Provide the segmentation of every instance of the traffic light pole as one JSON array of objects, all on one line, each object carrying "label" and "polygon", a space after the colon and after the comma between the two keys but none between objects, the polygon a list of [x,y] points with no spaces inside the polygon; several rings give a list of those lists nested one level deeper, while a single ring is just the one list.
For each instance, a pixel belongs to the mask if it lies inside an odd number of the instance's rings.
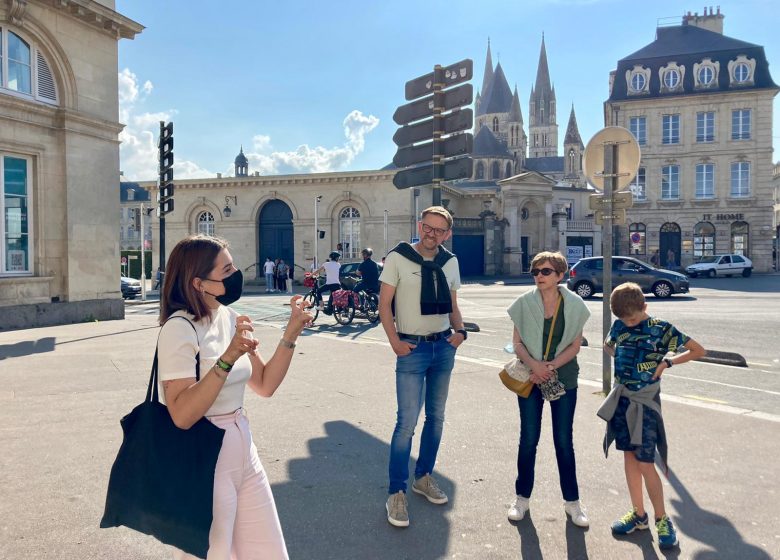
[{"label": "traffic light pole", "polygon": [[[611,327],[611,315],[610,299],[612,291],[613,224],[613,197],[618,178],[618,151],[619,143],[611,142],[604,145],[604,190],[605,218],[603,224],[604,233],[602,242],[603,252],[603,324],[602,328],[603,332],[602,341],[606,339]],[[611,389],[611,369],[612,357],[603,351],[602,384],[604,393],[608,394]]]},{"label": "traffic light pole", "polygon": [[443,132],[443,122],[442,113],[444,109],[444,96],[443,89],[445,85],[442,65],[437,64],[434,68],[433,101],[434,105],[433,112],[433,174],[432,197],[432,206],[441,206],[441,184],[443,179],[444,171],[442,136]]}]

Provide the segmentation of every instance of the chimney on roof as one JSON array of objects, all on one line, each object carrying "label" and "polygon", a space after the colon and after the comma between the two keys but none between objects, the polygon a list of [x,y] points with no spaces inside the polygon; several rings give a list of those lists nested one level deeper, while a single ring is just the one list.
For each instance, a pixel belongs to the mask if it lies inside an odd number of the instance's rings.
[{"label": "chimney on roof", "polygon": [[683,25],[690,25],[721,34],[723,34],[723,22],[724,16],[720,10],[720,6],[717,7],[717,12],[714,12],[713,7],[708,7],[704,6],[704,14],[700,16],[697,12],[692,15],[689,10],[686,15],[683,16]]}]

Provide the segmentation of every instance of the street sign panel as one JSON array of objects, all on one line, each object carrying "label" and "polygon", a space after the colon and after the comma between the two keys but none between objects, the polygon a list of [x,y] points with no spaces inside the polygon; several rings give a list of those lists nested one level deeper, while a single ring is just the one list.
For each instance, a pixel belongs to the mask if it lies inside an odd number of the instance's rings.
[{"label": "street sign panel", "polygon": [[[443,69],[444,80],[443,89],[460,83],[468,81],[472,78],[473,72],[473,61],[469,58],[454,64]],[[405,86],[405,98],[410,101],[433,92],[434,73],[432,72],[407,82]]]},{"label": "street sign panel", "polygon": [[633,134],[625,128],[614,126],[604,128],[594,135],[588,143],[583,156],[583,170],[590,184],[599,191],[605,190],[605,184],[604,153],[607,146],[617,145],[617,156],[618,166],[614,191],[619,190],[628,186],[636,175],[641,157],[640,148]]},{"label": "street sign panel", "polygon": [[[613,192],[612,201],[612,210],[629,208],[633,206],[633,196],[631,192],[627,191]],[[591,210],[606,210],[608,203],[606,196],[598,193],[597,195],[590,195],[589,200],[589,206]]]},{"label": "street sign panel", "polygon": [[[400,125],[404,125],[424,118],[433,116],[434,102],[434,95],[426,97],[405,105],[398,107],[393,116],[393,120]],[[473,100],[473,86],[470,84],[466,84],[443,92],[443,98],[442,103],[443,107],[442,111],[449,111],[453,109],[471,104]]]},{"label": "street sign panel", "polygon": [[[399,189],[403,189],[421,185],[431,184],[433,181],[433,163],[416,167],[402,170],[396,173],[393,179],[394,186]],[[471,157],[463,157],[446,161],[443,163],[443,180],[452,180],[463,179],[471,177],[473,170],[473,161]]]},{"label": "street sign panel", "polygon": [[[398,129],[393,137],[395,144],[399,146],[405,146],[433,138],[434,128],[434,119],[433,118],[411,125],[404,126]],[[442,120],[442,129],[443,134],[450,134],[468,129],[473,126],[473,111],[470,109],[463,109],[443,115]]]},{"label": "street sign panel", "polygon": [[612,213],[608,214],[603,210],[596,210],[594,213],[594,220],[597,225],[603,225],[606,220],[611,217],[613,226],[614,225],[624,224],[626,220],[626,209],[613,209]]},{"label": "street sign panel", "polygon": [[[433,142],[399,148],[393,159],[393,163],[399,167],[405,167],[432,160],[433,154]],[[473,135],[469,133],[450,136],[444,139],[442,149],[444,158],[448,158],[471,153],[473,148]]]}]

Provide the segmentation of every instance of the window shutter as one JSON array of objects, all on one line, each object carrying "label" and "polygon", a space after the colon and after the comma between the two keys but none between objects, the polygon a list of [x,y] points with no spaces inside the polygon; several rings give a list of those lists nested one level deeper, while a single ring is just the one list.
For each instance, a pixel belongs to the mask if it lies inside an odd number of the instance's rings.
[{"label": "window shutter", "polygon": [[37,52],[37,95],[39,99],[53,103],[57,103],[57,95],[55,83],[50,69],[45,59],[39,50]]}]

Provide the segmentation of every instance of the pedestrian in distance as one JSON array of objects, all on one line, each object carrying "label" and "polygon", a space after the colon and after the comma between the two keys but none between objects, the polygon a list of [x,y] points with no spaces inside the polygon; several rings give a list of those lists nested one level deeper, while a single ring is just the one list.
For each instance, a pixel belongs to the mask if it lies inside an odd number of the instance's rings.
[{"label": "pedestrian in distance", "polygon": [[676,266],[676,256],[674,251],[670,248],[667,252],[666,259],[666,267],[669,269],[674,269]]},{"label": "pedestrian in distance", "polygon": [[266,293],[270,293],[273,289],[274,277],[274,270],[275,266],[273,262],[270,257],[267,257],[263,267],[266,284]]},{"label": "pedestrian in distance", "polygon": [[286,280],[286,286],[288,295],[293,293],[292,289],[294,277],[294,271],[293,264],[288,264],[288,274]]},{"label": "pedestrian in distance", "polygon": [[[289,558],[269,482],[254,445],[246,412],[243,407],[245,390],[247,386],[260,396],[271,397],[285,378],[291,362],[296,339],[313,317],[304,311],[302,299],[298,296],[291,299],[291,315],[280,340],[268,362],[260,355],[250,317],[240,315],[228,306],[240,298],[243,284],[242,272],[235,267],[226,242],[214,237],[195,235],[181,240],[170,254],[161,302],[158,354],[160,391],[173,421],[181,429],[188,429],[204,417],[225,431],[214,475],[213,502],[213,519],[209,534],[208,560],[232,558],[238,560],[262,557],[276,560]],[[176,560],[196,558],[176,549],[173,556]],[[195,380],[195,361],[198,354],[200,359],[200,381]],[[154,476],[176,476],[177,473],[158,472]]]},{"label": "pedestrian in distance", "polygon": [[[318,274],[326,273],[326,281],[324,285],[317,288],[319,303],[319,308],[327,314],[332,314],[333,308],[332,296],[334,291],[341,289],[339,275],[341,266],[339,262],[341,255],[335,251],[330,253],[329,259],[313,273]],[[330,293],[330,296],[327,307],[323,305],[323,296],[326,291]]]},{"label": "pedestrian in distance", "polygon": [[457,300],[460,278],[457,258],[442,245],[452,234],[452,216],[444,207],[434,206],[423,211],[418,227],[419,241],[414,244],[400,243],[387,256],[381,276],[379,313],[381,321],[396,357],[396,383],[397,419],[391,442],[389,464],[389,495],[386,504],[388,522],[397,527],[407,527],[409,523],[408,506],[406,495],[412,439],[421,408],[425,403],[425,416],[412,490],[435,504],[446,504],[449,498],[440,488],[432,475],[442,435],[449,384],[457,349],[467,338]]},{"label": "pedestrian in distance", "polygon": [[278,271],[280,263],[280,259],[278,258],[274,260],[274,266],[272,286],[272,292],[276,292],[279,291],[278,284]]},{"label": "pedestrian in distance", "polygon": [[280,259],[277,268],[276,272],[277,276],[277,289],[283,293],[287,291],[287,280],[289,272],[289,266],[285,263],[283,259]]},{"label": "pedestrian in distance", "polygon": [[162,271],[161,267],[158,266],[157,270],[155,274],[155,283],[153,289],[154,290],[158,290],[161,286],[164,274]]},{"label": "pedestrian in distance", "polygon": [[659,251],[660,250],[656,249],[651,256],[650,261],[651,265],[656,268],[658,268],[660,264],[660,258]]},{"label": "pedestrian in distance", "polygon": [[[706,352],[702,346],[667,321],[648,315],[644,295],[639,285],[629,282],[615,288],[610,299],[611,310],[616,317],[604,345],[604,351],[614,357],[614,385],[597,414],[608,423],[604,443],[605,456],[613,440],[624,456],[624,469],[632,508],[628,513],[613,523],[611,528],[614,535],[623,535],[648,528],[648,515],[644,507],[642,485],[643,481],[653,507],[659,547],[663,549],[672,548],[678,544],[676,530],[665,510],[662,482],[654,464],[657,449],[665,475],[667,471],[667,436],[661,411],[660,388],[661,378],[666,369],[704,356]],[[676,354],[683,345],[686,351]]]},{"label": "pedestrian in distance", "polygon": [[573,426],[577,399],[579,367],[576,359],[581,347],[583,328],[591,313],[580,297],[561,284],[568,267],[567,259],[559,252],[540,252],[535,255],[531,263],[531,271],[536,287],[519,297],[507,310],[513,324],[513,347],[515,355],[531,370],[530,380],[535,384],[527,398],[518,395],[520,430],[515,487],[515,499],[507,514],[509,520],[518,521],[523,519],[529,510],[529,502],[534,487],[536,454],[541,432],[544,402],[543,389],[548,382],[556,377],[565,390],[564,394],[549,402],[555,451],[565,512],[576,526],[589,527],[589,518],[580,500],[573,440]]}]

